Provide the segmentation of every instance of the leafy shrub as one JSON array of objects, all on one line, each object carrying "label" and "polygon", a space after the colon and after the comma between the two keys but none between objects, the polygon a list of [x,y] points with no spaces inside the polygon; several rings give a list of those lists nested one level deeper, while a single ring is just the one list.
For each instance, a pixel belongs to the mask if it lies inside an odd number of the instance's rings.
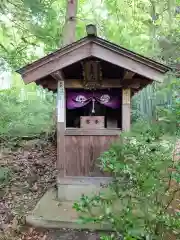
[{"label": "leafy shrub", "polygon": [[[179,170],[179,163],[173,163],[172,158],[172,153],[173,145],[171,141],[160,140],[161,135],[157,129],[151,128],[147,136],[147,131],[142,129],[123,136],[120,141],[112,146],[109,151],[102,154],[100,158],[101,162],[101,167],[104,171],[108,172],[113,176],[113,180],[109,187],[110,189],[110,194],[99,194],[92,197],[82,196],[81,201],[74,204],[74,208],[81,213],[86,213],[81,216],[81,221],[86,222],[105,223],[112,226],[114,234],[101,238],[105,240],[115,239],[124,239],[129,240],[134,239],[165,239],[166,232],[177,233],[180,226],[180,219],[177,212],[170,212],[170,207],[176,192],[180,189],[176,188],[172,190],[171,185],[173,180],[179,181],[180,177],[179,171],[177,171],[175,176],[170,169]],[[100,214],[93,214],[93,208],[100,208]]]}]

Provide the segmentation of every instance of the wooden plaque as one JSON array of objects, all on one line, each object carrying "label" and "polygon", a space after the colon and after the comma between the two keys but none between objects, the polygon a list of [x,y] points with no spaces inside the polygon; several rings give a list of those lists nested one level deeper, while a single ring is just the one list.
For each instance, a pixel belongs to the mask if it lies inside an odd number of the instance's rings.
[{"label": "wooden plaque", "polygon": [[59,81],[58,84],[58,95],[57,108],[58,114],[57,113],[58,120],[57,118],[58,122],[64,122],[65,120],[65,104],[64,97],[65,99],[64,90],[64,81]]},{"label": "wooden plaque", "polygon": [[100,63],[99,61],[86,61],[81,64],[83,64],[83,68],[84,84],[83,84],[85,89],[95,89],[100,87],[102,82],[102,73]]},{"label": "wooden plaque", "polygon": [[104,116],[81,116],[80,123],[80,127],[84,129],[100,129],[104,128],[105,124],[104,123]]}]

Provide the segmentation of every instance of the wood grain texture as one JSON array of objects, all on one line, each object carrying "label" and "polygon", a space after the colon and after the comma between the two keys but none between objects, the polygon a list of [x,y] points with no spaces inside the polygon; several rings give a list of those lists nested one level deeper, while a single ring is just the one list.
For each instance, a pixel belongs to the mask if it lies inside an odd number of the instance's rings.
[{"label": "wood grain texture", "polygon": [[87,129],[104,129],[105,125],[105,117],[103,116],[81,116],[80,119],[80,128]]},{"label": "wood grain texture", "polygon": [[57,121],[57,161],[56,166],[59,172],[59,174],[62,178],[65,174],[65,168],[64,164],[65,160],[65,140],[64,135],[65,123],[58,123]]},{"label": "wood grain texture", "polygon": [[89,129],[73,128],[67,128],[65,131],[65,135],[68,136],[119,136],[121,133],[121,129],[117,128],[113,128],[109,129],[105,128],[106,129]]},{"label": "wood grain texture", "polygon": [[105,173],[104,173],[100,171],[99,167],[97,167],[98,162],[98,158],[102,152],[106,151],[110,146],[112,142],[116,141],[119,137],[117,136],[65,136],[65,175],[68,176],[106,176]]},{"label": "wood grain texture", "polygon": [[122,104],[130,104],[131,100],[131,91],[128,87],[128,89],[123,89],[122,92]]},{"label": "wood grain texture", "polygon": [[[65,159],[65,136],[64,136],[66,124],[66,118],[65,120],[66,112],[65,101],[65,96],[64,81],[62,80],[63,81],[58,81],[58,87],[57,106],[57,168],[61,177],[63,177],[65,173],[65,169],[64,165]],[[58,104],[59,104],[60,97],[64,99],[61,99],[63,104],[59,110],[59,108]],[[62,120],[58,118],[62,118],[61,117],[63,116]],[[63,113],[64,111],[64,115]]]},{"label": "wood grain texture", "polygon": [[[61,69],[73,63],[79,61],[73,57],[77,54],[76,50],[83,47],[88,48],[90,47],[89,51],[86,51],[86,54],[81,54],[81,59],[86,58],[92,56],[102,59],[106,61],[111,62],[116,65],[124,68],[136,73],[138,73],[143,76],[147,76],[149,79],[162,81],[163,76],[167,71],[172,70],[166,66],[144,57],[138,54],[133,53],[133,52],[123,48],[112,43],[104,40],[100,38],[94,38],[94,39],[86,37],[72,44],[58,50],[20,69],[16,71],[21,74],[24,79],[25,83],[32,82],[30,81],[35,81],[43,76],[42,75],[46,76],[57,70]],[[59,58],[61,58],[62,65],[59,65]],[[29,73],[33,74],[33,77],[28,77]],[[69,62],[72,57],[74,59]],[[69,54],[68,59],[66,54]],[[91,48],[92,44],[94,46]]]},{"label": "wood grain texture", "polygon": [[130,104],[122,104],[122,131],[129,131],[131,126],[131,108]]},{"label": "wood grain texture", "polygon": [[142,56],[136,54],[126,49],[121,48],[116,45],[99,38],[95,38],[94,40],[88,38],[88,37],[78,41],[40,59],[39,60],[20,69],[16,72],[20,73],[25,83],[29,83],[35,81],[56,71],[64,68],[83,59],[90,57],[96,57],[105,61],[110,62],[115,65],[139,74],[149,79],[156,80],[162,82],[165,73],[171,69],[159,63],[153,61]]},{"label": "wood grain texture", "polygon": [[[135,78],[128,80],[127,79],[122,82],[122,80],[120,79],[115,79],[111,78],[113,79],[103,79],[102,82],[101,89],[114,88],[120,88],[124,87],[128,88],[137,89],[137,90],[141,88],[141,87],[151,83],[152,81],[145,78]],[[51,77],[46,77],[36,81],[37,86],[38,85],[40,85],[44,88],[48,88],[50,90],[57,90],[57,82],[58,84],[57,76],[55,76],[52,74],[51,73]],[[83,82],[83,80],[81,79],[65,79],[65,88],[76,89],[84,89]]]},{"label": "wood grain texture", "polygon": [[[128,82],[126,78],[122,83],[122,80],[124,79],[116,79],[110,78],[112,79],[108,79],[104,78],[106,79],[102,79],[102,83],[101,87],[102,89],[111,88],[115,88],[128,87],[137,89],[139,88],[141,83],[151,83],[151,81],[149,79],[145,78],[136,78],[132,79],[129,81]],[[83,84],[83,80],[81,79],[65,79],[65,88],[84,88]]]},{"label": "wood grain texture", "polygon": [[74,49],[71,51],[70,51],[65,54],[59,54],[59,57],[54,59],[53,58],[49,60],[49,62],[43,64],[37,68],[22,74],[22,77],[25,82],[25,83],[29,83],[46,76],[52,74],[52,73],[61,69],[72,64],[81,60],[87,57],[91,56],[90,51],[90,45],[82,45],[81,48]]},{"label": "wood grain texture", "polygon": [[129,57],[122,54],[118,54],[118,52],[114,50],[114,51],[96,43],[95,42],[92,46],[91,53],[92,51],[92,56],[99,58],[112,63],[118,66],[131,71],[139,74],[150,79],[151,79],[162,82],[163,80],[164,75],[160,72],[155,69],[151,68],[144,63],[143,62],[139,62],[134,59],[129,58]]},{"label": "wood grain texture", "polygon": [[132,79],[135,74],[134,72],[129,71],[125,70],[124,73],[124,75],[123,80],[130,79]]},{"label": "wood grain texture", "polygon": [[[89,39],[82,39],[78,41],[78,45],[77,47],[77,42],[71,44],[57,50],[35,61],[23,67],[16,71],[19,73],[23,75],[32,71],[38,70],[41,67],[45,64],[48,64],[50,62],[55,61],[67,53],[71,52],[71,51],[76,49],[89,43]],[[60,69],[59,67],[58,71]]]},{"label": "wood grain texture", "polygon": [[131,98],[131,89],[123,89],[122,94],[122,130],[125,131],[129,131],[131,126],[131,102],[130,104]]}]

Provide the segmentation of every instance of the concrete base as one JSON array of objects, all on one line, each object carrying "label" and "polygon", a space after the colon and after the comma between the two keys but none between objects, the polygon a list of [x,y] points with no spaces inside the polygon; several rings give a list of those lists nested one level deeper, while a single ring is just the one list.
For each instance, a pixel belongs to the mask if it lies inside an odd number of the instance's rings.
[{"label": "concrete base", "polygon": [[107,189],[107,185],[111,182],[112,178],[108,177],[68,177],[62,178],[58,177],[57,181],[58,189],[58,199],[61,201],[76,201],[80,199],[83,194],[89,196],[96,194],[101,191],[106,191]]},{"label": "concrete base", "polygon": [[57,193],[55,189],[51,189],[44,195],[38,203],[35,208],[30,215],[26,217],[26,222],[31,225],[35,227],[46,228],[58,228],[56,229],[65,228],[80,229],[101,230],[107,230],[105,231],[112,230],[110,226],[105,224],[101,225],[102,224],[83,224],[78,221],[79,217],[79,216],[76,211],[72,207],[74,203],[74,201],[68,201],[64,202],[60,201],[57,200]]}]

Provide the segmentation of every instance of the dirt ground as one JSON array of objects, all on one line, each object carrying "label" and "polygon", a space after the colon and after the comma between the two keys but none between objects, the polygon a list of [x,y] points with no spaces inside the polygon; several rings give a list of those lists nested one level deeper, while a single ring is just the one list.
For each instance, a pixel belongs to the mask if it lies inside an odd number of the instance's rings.
[{"label": "dirt ground", "polygon": [[71,229],[61,229],[57,230],[53,229],[48,230],[44,229],[35,229],[30,227],[26,227],[21,233],[12,232],[6,233],[0,233],[0,240],[99,240],[100,238],[100,233],[94,232],[82,231],[78,231]]},{"label": "dirt ground", "polygon": [[55,170],[56,154],[56,147],[51,143],[43,142],[39,140],[34,140],[23,143],[21,148],[11,151],[7,149],[3,149],[0,154],[0,167],[5,171],[6,179],[0,186],[0,240],[72,240],[93,240],[100,239],[99,235],[100,234],[86,231],[75,231],[70,229],[52,230],[41,230],[26,226],[25,221],[25,217],[35,206],[44,193],[55,184],[57,171]]},{"label": "dirt ground", "polygon": [[100,237],[98,233],[92,232],[82,231],[66,230],[60,230],[56,231],[51,231],[48,233],[48,237],[53,240],[96,240],[100,239]]}]

